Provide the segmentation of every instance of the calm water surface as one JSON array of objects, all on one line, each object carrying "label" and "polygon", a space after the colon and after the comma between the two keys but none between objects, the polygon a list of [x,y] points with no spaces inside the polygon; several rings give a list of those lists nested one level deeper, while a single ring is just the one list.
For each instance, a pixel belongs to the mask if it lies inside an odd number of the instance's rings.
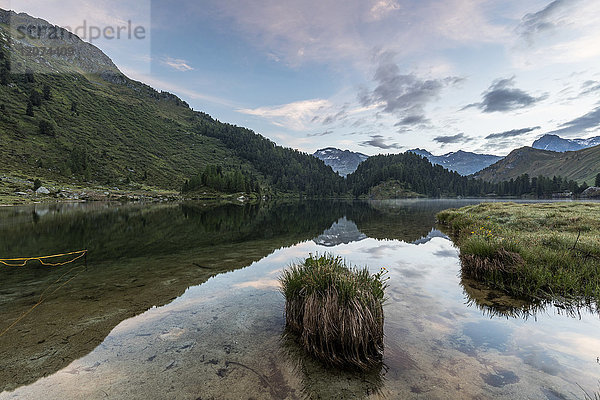
[{"label": "calm water surface", "polygon": [[[373,398],[474,399],[575,399],[597,390],[600,377],[600,316],[587,310],[565,310],[552,304],[542,308],[496,293],[461,279],[458,251],[449,238],[435,228],[435,214],[442,209],[478,202],[469,200],[422,200],[367,203],[319,202],[272,204],[267,206],[153,205],[63,205],[0,209],[0,257],[9,258],[89,248],[88,265],[74,264],[58,268],[36,267],[0,270],[0,332],[42,298],[44,302],[0,338],[0,399],[93,399],[116,398],[151,399]],[[378,271],[383,265],[391,272],[386,306],[384,366],[367,374],[330,370],[303,356],[293,341],[283,339],[284,303],[277,280],[283,268],[313,253],[339,254],[350,263]]]}]

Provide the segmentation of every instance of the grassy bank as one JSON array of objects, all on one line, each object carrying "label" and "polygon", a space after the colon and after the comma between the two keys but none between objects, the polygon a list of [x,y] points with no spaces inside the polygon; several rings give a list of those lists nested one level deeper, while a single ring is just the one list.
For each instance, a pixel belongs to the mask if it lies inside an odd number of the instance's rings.
[{"label": "grassy bank", "polygon": [[600,204],[590,203],[552,203],[546,204],[482,203],[482,204],[444,211],[438,214],[438,221],[449,229],[460,248],[463,274],[476,279],[512,295],[540,299],[552,299],[567,303],[600,303]]}]

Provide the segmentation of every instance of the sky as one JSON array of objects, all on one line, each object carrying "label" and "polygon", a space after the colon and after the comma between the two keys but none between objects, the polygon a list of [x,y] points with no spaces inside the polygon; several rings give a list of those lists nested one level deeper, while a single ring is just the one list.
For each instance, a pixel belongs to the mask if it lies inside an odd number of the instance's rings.
[{"label": "sky", "polygon": [[40,17],[63,27],[88,27],[143,26],[144,38],[84,38],[102,49],[126,75],[160,89],[175,93],[197,110],[206,112],[220,121],[248,127],[282,145],[310,153],[325,147],[337,147],[371,155],[423,148],[437,154],[460,150],[503,155],[548,133],[567,138],[585,138],[600,134],[600,2],[596,0],[307,0],[204,0],[147,0],[126,2],[113,0],[0,0],[0,7]]}]

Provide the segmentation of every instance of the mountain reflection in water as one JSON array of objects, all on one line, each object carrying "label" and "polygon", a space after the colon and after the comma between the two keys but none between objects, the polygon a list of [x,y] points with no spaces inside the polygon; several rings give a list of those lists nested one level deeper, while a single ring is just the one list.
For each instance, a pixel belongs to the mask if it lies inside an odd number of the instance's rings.
[{"label": "mountain reflection in water", "polygon": [[[0,399],[11,398],[259,398],[531,398],[579,398],[582,393],[577,384],[592,392],[600,373],[596,358],[600,343],[595,334],[600,328],[598,316],[585,309],[573,314],[551,304],[535,305],[491,291],[461,278],[458,251],[446,235],[435,229],[435,214],[442,209],[470,204],[466,201],[421,201],[365,202],[295,202],[253,206],[214,206],[198,204],[143,206],[92,205],[72,207],[51,206],[0,210],[0,253],[10,257],[83,248],[91,249],[89,269],[77,277],[0,340]],[[374,272],[384,265],[390,272],[385,329],[385,352],[383,369],[366,374],[332,370],[309,359],[282,338],[284,302],[276,282],[282,269],[310,253],[327,251],[339,255],[354,265],[366,265]],[[9,323],[31,306],[31,301],[64,271],[39,268],[0,271],[0,321]]]}]

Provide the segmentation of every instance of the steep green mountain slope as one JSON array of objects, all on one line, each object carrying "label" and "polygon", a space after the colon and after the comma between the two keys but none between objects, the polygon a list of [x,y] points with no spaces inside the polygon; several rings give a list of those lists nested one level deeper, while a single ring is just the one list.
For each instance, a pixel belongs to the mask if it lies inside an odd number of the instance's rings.
[{"label": "steep green mountain slope", "polygon": [[561,153],[525,147],[512,151],[506,158],[477,173],[474,177],[492,182],[498,182],[515,178],[523,174],[527,174],[532,177],[543,176],[550,177],[559,176],[582,183],[593,184],[595,176],[600,172],[600,146],[577,151]]},{"label": "steep green mountain slope", "polygon": [[[312,194],[328,184],[330,194],[342,183],[331,169],[309,155],[281,147],[253,132],[217,121],[204,114],[195,112],[184,102],[172,94],[158,91],[124,76],[103,52],[73,35],[67,34],[59,39],[45,36],[33,37],[19,35],[15,27],[19,25],[53,26],[47,22],[24,15],[0,10],[0,160],[0,174],[16,174],[65,181],[75,180],[114,185],[134,182],[163,188],[180,189],[186,179],[201,173],[208,165],[219,165],[223,170],[236,171],[255,177],[263,187],[273,191],[296,191]],[[22,49],[50,47],[66,50],[43,55]],[[310,184],[311,178],[320,184]]]},{"label": "steep green mountain slope", "polygon": [[194,134],[192,130],[194,114],[185,103],[169,93],[160,93],[145,85],[126,78],[100,50],[77,39],[58,41],[67,48],[74,49],[82,56],[74,59],[58,56],[30,56],[21,52],[19,46],[28,44],[41,46],[45,42],[26,38],[20,40],[14,29],[15,23],[26,25],[49,25],[44,21],[3,11],[0,20],[0,59],[3,80],[0,90],[0,173],[20,172],[31,177],[50,177],[54,179],[81,179],[103,183],[117,184],[127,180],[163,187],[179,186],[185,176],[193,173],[204,164],[214,163],[251,168],[249,164],[238,158],[218,140]]}]

